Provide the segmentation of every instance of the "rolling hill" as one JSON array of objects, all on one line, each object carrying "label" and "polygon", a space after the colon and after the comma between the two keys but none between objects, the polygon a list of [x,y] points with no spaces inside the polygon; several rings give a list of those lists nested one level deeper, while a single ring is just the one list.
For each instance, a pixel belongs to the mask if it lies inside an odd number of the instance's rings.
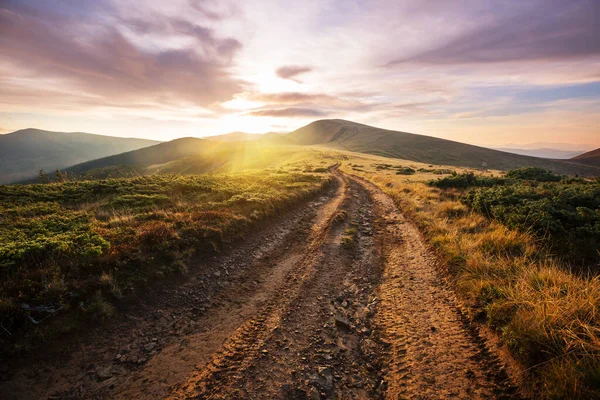
[{"label": "rolling hill", "polygon": [[560,161],[520,155],[505,152],[433,137],[403,132],[382,129],[348,121],[335,119],[316,121],[290,133],[288,137],[292,142],[303,145],[314,145],[413,161],[433,164],[479,168],[485,163],[488,169],[507,170],[525,166],[531,166],[543,168],[557,173],[574,175],[593,176],[600,175],[600,168],[576,164],[574,160]]},{"label": "rolling hill", "polygon": [[571,159],[571,161],[583,164],[600,167],[600,148],[595,150],[582,154]]},{"label": "rolling hill", "polygon": [[189,174],[213,172],[231,172],[251,168],[262,168],[274,166],[284,162],[307,156],[311,149],[298,146],[285,146],[264,136],[261,140],[239,141],[215,140],[211,137],[203,139],[189,137],[174,140],[145,148],[82,163],[66,169],[67,172],[87,178],[103,178],[109,176],[129,176],[134,174],[163,173],[176,173]]},{"label": "rolling hill", "polygon": [[[600,167],[579,164],[572,161],[553,160],[519,155],[437,138],[382,129],[343,120],[319,120],[286,135],[277,134],[265,135],[254,140],[246,140],[246,134],[234,133],[222,138],[183,138],[128,152],[82,163],[66,170],[75,174],[92,177],[117,176],[121,174],[162,172],[181,173],[225,172],[249,168],[257,168],[276,165],[287,157],[305,157],[309,149],[341,150],[431,164],[464,167],[479,168],[486,162],[489,169],[507,170],[525,166],[535,166],[563,174],[590,176],[600,175]],[[231,137],[241,137],[241,141],[232,141]]]},{"label": "rolling hill", "polygon": [[50,172],[56,169],[62,169],[88,160],[138,149],[158,143],[151,140],[114,137],[77,132],[55,132],[36,129],[25,129],[8,134],[0,135],[0,183],[10,183],[35,177],[40,169]]}]

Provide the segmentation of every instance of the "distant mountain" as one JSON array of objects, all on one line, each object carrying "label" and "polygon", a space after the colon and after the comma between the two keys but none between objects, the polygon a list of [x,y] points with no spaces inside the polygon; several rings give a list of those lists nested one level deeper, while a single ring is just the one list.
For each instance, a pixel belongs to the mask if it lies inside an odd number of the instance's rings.
[{"label": "distant mountain", "polygon": [[510,153],[529,156],[542,158],[553,159],[570,159],[585,152],[585,150],[578,150],[574,151],[568,150],[563,150],[552,148],[536,148],[532,149],[516,148],[494,148],[494,150],[497,150]]},{"label": "distant mountain", "polygon": [[595,150],[582,154],[571,159],[571,161],[583,164],[595,166],[600,167],[600,148]]},{"label": "distant mountain", "polygon": [[50,174],[56,169],[63,169],[72,165],[96,158],[138,149],[158,143],[151,140],[114,137],[77,132],[55,132],[36,129],[24,129],[8,134],[0,135],[0,184],[15,182],[35,177],[41,168]]},{"label": "distant mountain", "polygon": [[587,151],[593,150],[596,146],[590,144],[570,143],[548,142],[532,142],[534,143],[518,144],[511,143],[498,146],[499,147],[504,148],[530,150],[541,149],[552,149],[564,151],[570,151],[583,153]]},{"label": "distant mountain", "polygon": [[485,164],[489,169],[508,170],[524,166],[533,166],[543,168],[557,173],[590,176],[600,175],[600,168],[577,165],[570,160],[566,161],[551,160],[509,153],[437,138],[414,134],[382,129],[348,121],[336,119],[334,120],[319,120],[305,126],[287,135],[290,140],[298,144],[307,145],[317,145],[357,152],[433,164],[469,167],[478,168]]}]

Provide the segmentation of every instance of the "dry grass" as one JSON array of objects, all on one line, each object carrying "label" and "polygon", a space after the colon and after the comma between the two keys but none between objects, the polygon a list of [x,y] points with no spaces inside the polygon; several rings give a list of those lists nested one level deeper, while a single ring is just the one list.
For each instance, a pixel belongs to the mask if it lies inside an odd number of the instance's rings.
[{"label": "dry grass", "polygon": [[581,277],[570,272],[568,267],[550,258],[531,236],[511,230],[480,215],[472,213],[463,205],[456,201],[460,192],[435,189],[414,180],[409,180],[382,172],[373,175],[361,173],[363,177],[370,179],[388,193],[403,212],[414,220],[429,239],[453,278],[459,293],[468,303],[472,318],[482,318],[497,331],[514,356],[524,364],[532,386],[544,398],[600,398],[600,277]]}]

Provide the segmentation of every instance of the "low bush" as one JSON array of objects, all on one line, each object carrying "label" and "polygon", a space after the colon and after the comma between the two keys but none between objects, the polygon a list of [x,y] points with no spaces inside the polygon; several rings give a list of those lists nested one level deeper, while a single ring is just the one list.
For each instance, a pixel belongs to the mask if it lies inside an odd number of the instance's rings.
[{"label": "low bush", "polygon": [[471,172],[467,173],[461,174],[454,174],[450,176],[428,182],[430,186],[436,187],[442,189],[455,188],[460,189],[464,189],[472,187],[486,187],[504,184],[504,179],[484,176],[478,176]]},{"label": "low bush", "polygon": [[398,175],[412,175],[416,173],[416,170],[412,168],[408,167],[398,167],[396,173]]}]

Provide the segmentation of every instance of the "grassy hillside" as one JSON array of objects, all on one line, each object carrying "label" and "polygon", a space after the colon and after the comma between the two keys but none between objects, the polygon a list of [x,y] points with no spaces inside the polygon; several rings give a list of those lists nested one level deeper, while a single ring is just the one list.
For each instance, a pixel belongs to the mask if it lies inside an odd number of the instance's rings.
[{"label": "grassy hillside", "polygon": [[600,167],[600,149],[598,149],[582,154],[571,159],[574,162]]},{"label": "grassy hillside", "polygon": [[102,317],[113,312],[113,305],[123,294],[134,291],[139,285],[174,272],[184,271],[192,255],[219,249],[222,244],[240,237],[259,221],[319,191],[328,181],[326,174],[308,174],[283,170],[263,170],[259,172],[229,175],[178,176],[172,175],[29,185],[0,186],[0,323],[12,336],[1,335],[2,341],[25,337],[48,324],[38,325],[38,321],[55,314],[61,319],[64,315]]},{"label": "grassy hillside", "polygon": [[10,183],[35,177],[40,169],[51,172],[56,169],[62,169],[81,162],[145,147],[158,143],[154,141],[142,139],[122,138],[75,132],[68,133],[47,131],[35,129],[25,129],[0,136],[0,183]]},{"label": "grassy hillside", "polygon": [[68,169],[67,172],[86,178],[102,178],[108,176],[116,177],[137,174],[165,173],[194,174],[212,172],[236,172],[244,170],[270,167],[312,160],[316,151],[322,156],[324,152],[307,147],[299,146],[274,145],[268,140],[260,140],[237,142],[225,142],[207,139],[189,138],[184,138],[138,150],[95,160],[80,164]]},{"label": "grassy hillside", "polygon": [[526,166],[540,167],[557,173],[574,175],[591,176],[600,175],[600,168],[591,166],[584,166],[565,161],[551,160],[519,155],[437,138],[382,129],[343,120],[320,120],[312,123],[289,134],[288,137],[296,143],[304,145],[317,145],[346,150],[354,152],[365,153],[432,164],[480,168],[485,162],[488,169],[503,170]]}]

